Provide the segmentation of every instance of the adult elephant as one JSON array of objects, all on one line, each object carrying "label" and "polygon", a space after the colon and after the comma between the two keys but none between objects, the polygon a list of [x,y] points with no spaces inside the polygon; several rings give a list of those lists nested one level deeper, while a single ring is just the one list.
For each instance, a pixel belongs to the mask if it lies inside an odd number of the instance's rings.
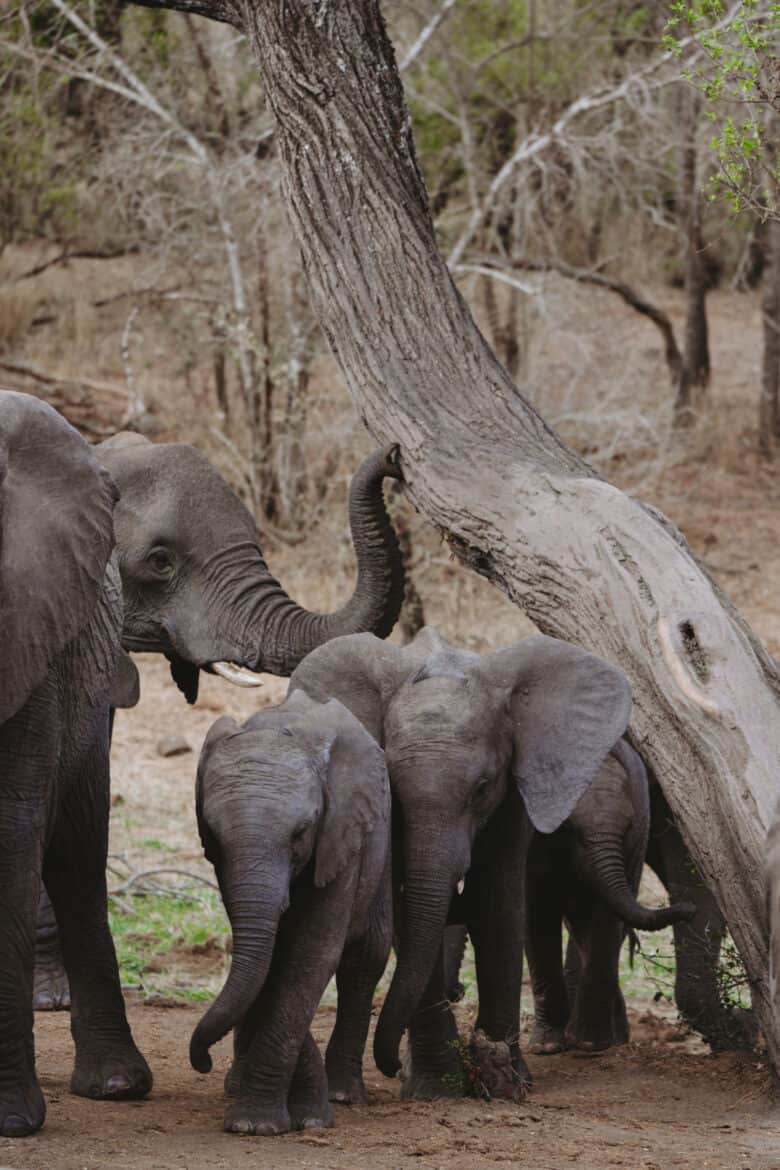
[{"label": "adult elephant", "polygon": [[[200,670],[215,671],[238,683],[253,683],[247,671],[289,675],[309,651],[334,637],[364,630],[385,638],[396,623],[403,599],[404,571],[398,543],[384,506],[383,478],[402,478],[391,449],[373,453],[360,465],[349,486],[349,517],[357,563],[357,581],[351,598],[333,614],[311,613],[295,603],[269,571],[259,545],[254,518],[203,454],[186,443],[153,444],[136,433],[124,432],[94,447],[95,454],[121,491],[113,518],[125,609],[122,642],[126,650],[161,652],[168,658],[174,680],[191,704],[197,699]],[[67,1008],[69,997],[52,910],[42,896],[34,998],[36,1010]],[[117,705],[130,705],[135,701],[131,676]]]},{"label": "adult elephant", "polygon": [[526,858],[532,827],[549,834],[565,821],[626,729],[631,703],[629,686],[621,670],[573,645],[540,635],[484,658],[449,645],[427,628],[403,649],[364,634],[338,639],[314,651],[292,674],[291,688],[301,687],[316,699],[337,698],[351,710],[385,749],[393,799],[394,877],[398,907],[396,970],[376,1028],[374,1052],[378,1067],[388,1076],[399,1071],[399,1040],[410,1025],[411,1070],[404,1083],[404,1096],[431,1097],[452,1092],[449,1076],[459,1071],[455,1024],[445,1000],[442,941],[447,922],[465,922],[475,948],[479,999],[476,1027],[491,1041],[508,1046],[513,1092],[531,1080],[519,1049],[519,1018]]},{"label": "adult elephant", "polygon": [[46,1108],[35,1074],[32,1026],[32,977],[37,904],[42,878],[50,892],[62,934],[65,963],[72,988],[72,1033],[77,1049],[71,1091],[92,1098],[143,1096],[153,1083],[149,1069],[133,1042],[125,1014],[113,945],[108,927],[105,870],[109,800],[109,712],[119,653],[122,610],[118,573],[112,560],[114,487],[82,438],[51,407],[25,395],[0,391],[0,633],[4,664],[0,674],[0,1135],[11,1137],[32,1133],[42,1125]]}]

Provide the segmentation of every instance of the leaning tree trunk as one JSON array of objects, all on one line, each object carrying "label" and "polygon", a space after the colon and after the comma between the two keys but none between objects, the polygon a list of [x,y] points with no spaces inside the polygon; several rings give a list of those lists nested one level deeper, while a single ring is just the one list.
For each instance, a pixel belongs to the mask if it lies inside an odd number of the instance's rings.
[{"label": "leaning tree trunk", "polygon": [[316,312],[348,382],[358,412],[378,441],[398,441],[411,497],[464,561],[493,581],[524,609],[543,632],[574,641],[624,666],[634,688],[633,741],[660,780],[693,854],[718,897],[749,973],[760,1022],[777,1063],[780,1047],[769,1005],[767,920],[763,876],[765,842],[780,775],[780,680],[771,659],[698,564],[673,524],[605,482],[565,446],[523,398],[482,338],[438,251],[401,85],[377,0],[178,0],[177,6],[231,22],[247,31],[275,114],[288,209],[301,246]]}]

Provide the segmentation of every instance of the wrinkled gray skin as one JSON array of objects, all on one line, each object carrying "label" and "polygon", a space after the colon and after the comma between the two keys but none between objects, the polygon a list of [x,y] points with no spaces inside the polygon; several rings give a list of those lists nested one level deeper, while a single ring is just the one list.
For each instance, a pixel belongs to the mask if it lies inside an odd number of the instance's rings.
[{"label": "wrinkled gray skin", "polygon": [[[648,777],[640,757],[625,741],[620,741],[605,760],[592,786],[585,792],[564,824],[553,835],[534,834],[529,852],[526,897],[526,950],[534,997],[535,1021],[530,1050],[538,1054],[558,1053],[565,1045],[595,1051],[628,1041],[628,1022],[618,976],[618,963],[626,925],[642,930],[655,930],[694,917],[697,908],[691,903],[650,910],[636,901],[648,839],[650,816]],[[569,935],[565,974],[562,959],[561,928],[565,920]]]},{"label": "wrinkled gray skin", "polygon": [[267,568],[258,540],[254,518],[201,452],[186,444],[153,444],[135,435],[119,435],[96,447],[96,453],[117,484],[121,495],[114,516],[125,609],[122,643],[127,650],[161,652],[170,659],[173,676],[191,703],[197,696],[198,670],[224,660],[254,670],[287,676],[312,649],[334,637],[365,630],[385,638],[393,628],[403,600],[403,570],[398,545],[383,504],[382,479],[401,475],[389,452],[376,452],[365,460],[350,482],[349,520],[358,564],[358,578],[352,597],[334,614],[313,614],[293,602]]},{"label": "wrinkled gray skin", "polygon": [[[393,873],[398,912],[396,930],[397,967],[376,1028],[374,1052],[378,1068],[389,1077],[399,1072],[399,1043],[409,1026],[411,1061],[402,1092],[409,1098],[448,1095],[447,1074],[460,1071],[453,1045],[456,1025],[445,999],[442,941],[447,922],[466,923],[476,953],[479,1006],[476,1028],[509,1047],[516,1094],[531,1080],[518,1046],[526,855],[532,826],[553,833],[568,817],[626,727],[631,707],[628,683],[620,670],[570,644],[540,635],[484,658],[449,645],[427,628],[403,649],[362,634],[338,639],[314,651],[294,672],[290,688],[302,687],[315,698],[338,697],[385,748],[393,798]],[[456,888],[465,875],[463,893]]]},{"label": "wrinkled gray skin", "polygon": [[35,1072],[32,1025],[33,958],[37,909],[42,877],[51,894],[63,940],[64,959],[72,989],[72,1032],[77,1050],[71,1090],[79,1095],[108,1098],[143,1096],[151,1088],[151,1073],[133,1042],[125,1015],[114,950],[108,927],[105,870],[109,797],[109,713],[117,670],[122,613],[118,573],[112,560],[114,487],[76,431],[45,403],[25,395],[0,391],[0,642],[4,652],[0,677],[0,1136],[29,1135],[42,1125],[46,1110]]},{"label": "wrinkled gray skin", "polygon": [[[203,454],[187,444],[153,444],[136,434],[122,433],[93,448],[96,455],[111,474],[121,493],[114,519],[125,609],[122,642],[127,650],[162,652],[169,659],[174,679],[191,704],[197,698],[199,670],[224,660],[253,670],[288,675],[310,650],[332,637],[365,630],[384,638],[393,628],[403,600],[404,575],[398,544],[385,510],[382,487],[384,477],[401,478],[391,451],[376,451],[361,464],[350,483],[349,516],[359,573],[353,595],[339,611],[328,615],[310,613],[294,603],[270,573],[263,558],[253,517]],[[34,1001],[37,1010],[67,1008],[69,998],[53,913],[45,895],[40,906]],[[131,676],[117,705],[131,706],[138,696]]]},{"label": "wrinkled gray skin", "polygon": [[[336,1100],[365,1100],[360,1067],[374,990],[387,960],[391,938],[390,873],[390,793],[383,752],[355,718],[336,700],[318,703],[299,690],[278,707],[264,709],[240,726],[226,716],[212,726],[199,762],[196,801],[199,829],[207,858],[214,864],[233,933],[232,966],[225,986],[191,1036],[190,1061],[201,1073],[211,1070],[209,1047],[235,1027],[235,1061],[226,1085],[230,1096],[223,1128],[238,1134],[274,1135],[295,1128],[333,1124],[327,1084]],[[338,1018],[327,1052],[327,1073],[308,1028],[326,985],[338,966]]]}]

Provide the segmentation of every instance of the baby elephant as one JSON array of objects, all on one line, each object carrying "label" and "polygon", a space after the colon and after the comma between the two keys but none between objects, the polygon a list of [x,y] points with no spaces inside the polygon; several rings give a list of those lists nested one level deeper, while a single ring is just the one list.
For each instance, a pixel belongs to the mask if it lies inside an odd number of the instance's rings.
[{"label": "baby elephant", "polygon": [[[552,835],[534,833],[528,857],[526,946],[534,997],[535,1021],[530,1050],[542,1055],[560,1051],[565,1043],[582,1049],[597,1050],[628,1041],[626,1010],[618,979],[618,963],[626,925],[643,930],[657,930],[673,923],[691,919],[697,908],[687,902],[660,909],[647,909],[636,900],[647,844],[650,818],[648,779],[642,760],[623,739],[609,753],[591,787],[585,792],[566,821]],[[564,976],[561,947],[561,928],[564,918],[570,933]]]},{"label": "baby elephant", "polygon": [[209,1047],[234,1028],[234,1063],[225,1085],[230,1096],[223,1128],[231,1133],[273,1135],[293,1129],[332,1124],[325,1067],[308,1027],[328,982],[338,966],[339,1009],[326,1058],[332,1093],[339,1100],[365,1100],[358,1055],[364,1047],[373,992],[387,960],[391,937],[389,849],[390,794],[383,752],[364,728],[337,699],[320,704],[299,690],[280,705],[255,714],[241,726],[224,716],[210,728],[199,761],[196,795],[198,825],[206,856],[214,865],[233,932],[232,966],[224,988],[193,1032],[190,1061],[197,1071],[210,1072]]}]

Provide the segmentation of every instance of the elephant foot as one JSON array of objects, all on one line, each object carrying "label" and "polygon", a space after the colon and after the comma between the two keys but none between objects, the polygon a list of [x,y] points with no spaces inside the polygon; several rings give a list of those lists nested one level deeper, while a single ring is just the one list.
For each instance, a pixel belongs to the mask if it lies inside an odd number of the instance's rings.
[{"label": "elephant foot", "polygon": [[276,1136],[290,1131],[292,1127],[291,1118],[286,1106],[271,1107],[259,1104],[250,1098],[238,1097],[228,1103],[225,1113],[223,1128],[225,1132],[246,1136]]},{"label": "elephant foot", "polygon": [[9,1138],[29,1136],[39,1130],[43,1124],[46,1113],[45,1102],[37,1081],[22,1087],[8,1087],[0,1089],[0,1136]]},{"label": "elephant foot", "polygon": [[367,1097],[359,1060],[349,1067],[344,1063],[337,1062],[326,1053],[326,1067],[329,1101],[346,1105],[367,1104]]},{"label": "elephant foot", "polygon": [[529,1051],[536,1055],[550,1055],[562,1052],[564,1048],[564,1027],[547,1024],[543,1020],[536,1019],[534,1025],[529,1045]]},{"label": "elephant foot", "polygon": [[510,1045],[506,1040],[491,1040],[482,1029],[476,1029],[469,1040],[464,1061],[475,1090],[474,1095],[492,1099],[522,1101],[531,1087],[532,1079],[530,1071],[515,1047],[514,1055]]},{"label": "elephant foot", "polygon": [[327,1101],[321,1102],[294,1102],[290,1101],[289,1106],[290,1125],[292,1129],[301,1130],[312,1128],[331,1128],[334,1124],[333,1112]]},{"label": "elephant foot", "polygon": [[69,1010],[71,1005],[70,990],[67,974],[60,960],[42,960],[40,956],[36,956],[33,991],[33,1011],[54,1011]]},{"label": "elephant foot", "polygon": [[617,1038],[612,1029],[601,1029],[580,1027],[566,1030],[565,1045],[568,1049],[576,1050],[586,1053],[595,1053],[605,1051],[610,1048],[624,1042]]},{"label": "elephant foot", "polygon": [[97,1099],[135,1099],[144,1097],[152,1088],[153,1078],[147,1062],[131,1041],[124,1052],[118,1051],[96,1055],[87,1051],[77,1053],[75,1066],[70,1085],[71,1091],[76,1095]]},{"label": "elephant foot", "polygon": [[459,1052],[460,1042],[456,1041],[450,1047],[446,1054],[440,1054],[434,1063],[416,1058],[409,1047],[404,1055],[399,1075],[401,1082],[400,1097],[404,1100],[433,1100],[441,1098],[459,1098],[469,1095],[467,1079]]},{"label": "elephant foot", "polygon": [[329,1090],[329,1101],[345,1105],[363,1105],[369,1103],[362,1077],[344,1078],[333,1079],[329,1074],[328,1078]]}]

